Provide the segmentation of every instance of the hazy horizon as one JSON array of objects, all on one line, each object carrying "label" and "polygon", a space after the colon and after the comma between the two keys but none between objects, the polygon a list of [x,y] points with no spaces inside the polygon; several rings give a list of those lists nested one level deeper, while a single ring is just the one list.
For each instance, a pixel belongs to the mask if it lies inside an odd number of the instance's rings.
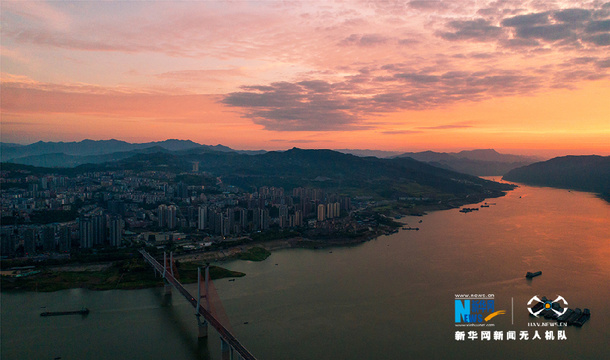
[{"label": "hazy horizon", "polygon": [[456,148],[407,148],[399,150],[387,150],[380,148],[343,148],[321,147],[308,147],[307,144],[295,144],[294,146],[286,147],[250,148],[235,146],[219,143],[202,143],[189,139],[175,139],[171,138],[146,141],[132,141],[114,138],[98,139],[83,138],[78,140],[56,141],[40,140],[32,142],[24,142],[20,143],[14,142],[9,142],[2,140],[1,144],[14,144],[26,146],[39,142],[51,142],[62,143],[79,142],[87,140],[98,141],[104,141],[115,140],[135,144],[169,141],[169,140],[186,141],[191,141],[200,145],[215,146],[226,146],[234,150],[253,151],[285,151],[293,148],[306,149],[325,149],[337,151],[345,151],[378,152],[401,154],[411,152],[419,152],[430,151],[442,153],[457,153],[461,151],[484,150],[494,150],[501,154],[506,154],[539,157],[546,160],[554,157],[572,155],[591,155],[610,156],[610,151],[594,153],[578,149],[513,149],[460,147]]}]

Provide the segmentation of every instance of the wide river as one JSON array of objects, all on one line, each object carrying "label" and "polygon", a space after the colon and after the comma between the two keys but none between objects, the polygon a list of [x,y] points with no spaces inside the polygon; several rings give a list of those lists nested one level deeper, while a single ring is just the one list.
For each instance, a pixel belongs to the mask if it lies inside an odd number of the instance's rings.
[{"label": "wide river", "polygon": [[[214,282],[238,338],[258,359],[610,359],[610,205],[592,194],[558,189],[521,186],[504,197],[487,201],[496,204],[464,215],[456,209],[434,212],[421,218],[411,217],[401,219],[420,231],[402,231],[357,246],[319,250],[291,249],[276,251],[264,262],[232,261],[223,265],[248,275],[235,281],[221,280]],[[156,288],[130,291],[89,291],[78,289],[49,293],[3,293],[1,297],[1,359],[14,359],[220,359],[220,341],[211,328],[209,340],[198,341],[192,307],[175,291],[170,305],[163,302],[163,289]],[[582,327],[541,327],[545,321],[528,316],[527,303],[533,295],[565,298],[570,307],[589,308],[593,317]],[[489,321],[496,326],[481,328],[456,327],[454,306],[456,294],[494,294],[495,309],[507,311]],[[87,317],[73,316],[39,317],[43,310],[79,309],[83,305],[92,310]],[[456,341],[456,331],[477,331],[477,340]],[[504,340],[481,340],[481,331],[503,332]],[[539,270],[544,274],[531,280],[524,279],[525,272]],[[508,331],[517,331],[517,340],[506,340]],[[528,331],[529,340],[519,340],[519,331]],[[558,330],[565,331],[566,340],[557,340]],[[555,340],[545,339],[546,330],[552,330]],[[536,330],[542,339],[532,339]]]}]

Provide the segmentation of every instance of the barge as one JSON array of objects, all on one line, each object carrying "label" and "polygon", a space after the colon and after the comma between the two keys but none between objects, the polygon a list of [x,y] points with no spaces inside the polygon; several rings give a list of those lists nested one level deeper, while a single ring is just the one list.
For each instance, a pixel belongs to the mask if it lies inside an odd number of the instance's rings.
[{"label": "barge", "polygon": [[81,310],[71,311],[50,312],[49,311],[40,313],[40,316],[51,316],[72,315],[85,315],[89,314],[90,310],[87,308],[82,308]]}]

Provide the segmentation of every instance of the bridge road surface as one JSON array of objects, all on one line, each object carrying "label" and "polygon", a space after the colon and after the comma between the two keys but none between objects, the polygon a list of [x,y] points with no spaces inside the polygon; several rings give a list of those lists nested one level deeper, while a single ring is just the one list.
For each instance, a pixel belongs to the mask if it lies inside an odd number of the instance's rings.
[{"label": "bridge road surface", "polygon": [[[202,315],[209,324],[213,326],[222,338],[245,360],[255,360],[256,358],[236,339],[234,335],[229,332],[215,317],[200,304],[198,309],[198,314]],[[197,308],[197,300],[184,288],[182,284],[171,275],[171,271],[165,271],[165,279],[181,293],[194,308]],[[143,256],[160,274],[164,274],[164,269],[159,262],[144,250],[138,250]]]}]

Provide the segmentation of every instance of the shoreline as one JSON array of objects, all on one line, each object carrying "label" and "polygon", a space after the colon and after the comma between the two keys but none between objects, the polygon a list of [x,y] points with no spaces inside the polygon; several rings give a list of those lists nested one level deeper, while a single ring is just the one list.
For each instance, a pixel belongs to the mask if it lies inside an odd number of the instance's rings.
[{"label": "shoreline", "polygon": [[[20,278],[11,278],[3,275],[1,291],[30,291],[51,292],[76,288],[86,288],[93,291],[116,290],[134,290],[148,288],[159,287],[163,285],[161,278],[155,276],[151,279],[151,269],[147,267],[142,271],[141,277],[136,274],[134,278],[121,282],[124,278],[126,273],[117,272],[114,268],[125,262],[142,260],[137,256],[132,259],[107,262],[85,263],[66,265],[55,265],[42,268],[42,273],[36,276]],[[239,260],[240,255],[245,253],[254,248],[262,248],[270,253],[274,251],[293,248],[316,249],[355,246],[378,238],[384,235],[390,235],[398,231],[404,224],[383,213],[378,214],[391,220],[390,224],[379,225],[377,229],[372,229],[361,235],[354,238],[325,236],[318,239],[313,239],[300,236],[284,239],[265,241],[259,241],[235,246],[225,249],[204,252],[180,254],[175,254],[174,258],[186,267],[192,268],[195,263],[222,263],[233,260]],[[421,205],[410,209],[400,208],[406,212],[392,210],[392,216],[411,216],[422,217],[431,212],[449,210],[465,205],[478,203],[487,199],[502,197],[507,194],[503,192],[490,197],[471,199],[456,199],[446,203]],[[110,283],[102,283],[98,280],[106,274],[106,280],[116,281],[115,287]],[[219,277],[215,279],[228,277],[245,276],[246,274],[241,273]],[[22,286],[11,287],[8,283],[21,282]],[[261,260],[243,259],[250,261],[264,261],[266,257]],[[231,274],[231,270],[220,268],[226,271]],[[44,279],[48,281],[36,281]]]}]

